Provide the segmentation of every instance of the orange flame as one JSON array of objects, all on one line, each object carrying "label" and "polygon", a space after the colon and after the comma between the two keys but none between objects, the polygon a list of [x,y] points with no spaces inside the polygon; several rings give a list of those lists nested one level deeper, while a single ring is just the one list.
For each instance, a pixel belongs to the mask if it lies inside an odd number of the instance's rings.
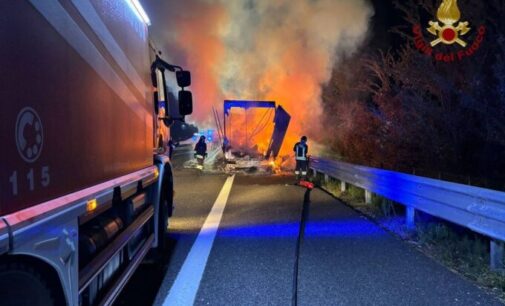
[{"label": "orange flame", "polygon": [[[200,0],[170,1],[145,0],[152,23],[151,29],[155,39],[161,42],[164,53],[168,59],[192,71],[195,114],[187,119],[197,121],[199,127],[213,126],[212,111],[213,106],[220,110],[224,99],[259,100],[275,100],[293,117],[280,154],[291,154],[294,143],[303,135],[307,135],[310,141],[321,134],[321,86],[329,80],[333,66],[338,60],[339,55],[354,52],[365,37],[372,12],[367,0],[282,0],[232,1],[218,0],[214,1]],[[257,135],[250,140],[251,146],[257,144],[260,151],[266,150],[271,134],[271,129]],[[250,122],[259,121],[260,113],[251,115]]]}]

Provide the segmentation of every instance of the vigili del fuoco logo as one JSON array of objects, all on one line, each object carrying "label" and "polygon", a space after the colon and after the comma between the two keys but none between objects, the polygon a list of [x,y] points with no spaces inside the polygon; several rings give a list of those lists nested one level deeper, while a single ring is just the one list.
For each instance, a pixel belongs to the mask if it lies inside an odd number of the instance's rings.
[{"label": "vigili del fuoco logo", "polygon": [[[484,25],[479,26],[477,29],[473,29],[468,21],[462,20],[461,12],[458,6],[457,0],[443,0],[436,14],[437,20],[433,21],[429,21],[429,25],[426,29],[432,40],[427,40],[423,34],[423,27],[418,24],[413,27],[415,47],[428,56],[434,57],[436,61],[447,62],[453,62],[460,61],[475,54],[480,48],[486,33],[486,29]],[[437,48],[442,45],[454,47],[454,51],[437,51]],[[468,41],[473,37],[473,41]],[[476,35],[471,32],[475,31]]]}]

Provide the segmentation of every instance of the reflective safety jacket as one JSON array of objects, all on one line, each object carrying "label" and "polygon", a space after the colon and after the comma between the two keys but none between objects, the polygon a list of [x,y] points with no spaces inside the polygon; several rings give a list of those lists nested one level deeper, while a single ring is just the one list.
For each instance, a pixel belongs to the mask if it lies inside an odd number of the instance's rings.
[{"label": "reflective safety jacket", "polygon": [[301,142],[297,142],[299,143],[296,143],[293,150],[295,153],[295,159],[297,160],[306,161],[307,159],[308,148],[307,144]]}]

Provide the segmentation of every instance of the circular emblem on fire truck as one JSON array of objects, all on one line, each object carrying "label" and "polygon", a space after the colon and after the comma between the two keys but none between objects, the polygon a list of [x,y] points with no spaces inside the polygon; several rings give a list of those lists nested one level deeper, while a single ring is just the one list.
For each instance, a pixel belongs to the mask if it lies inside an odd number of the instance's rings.
[{"label": "circular emblem on fire truck", "polygon": [[34,109],[30,107],[24,107],[17,116],[15,135],[17,148],[20,155],[25,162],[33,163],[40,157],[43,145],[43,126],[40,117]]}]

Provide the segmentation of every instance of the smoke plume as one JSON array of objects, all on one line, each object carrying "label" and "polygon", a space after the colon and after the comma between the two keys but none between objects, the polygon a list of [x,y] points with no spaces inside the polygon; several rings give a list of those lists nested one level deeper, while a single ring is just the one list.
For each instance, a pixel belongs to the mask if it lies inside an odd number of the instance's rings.
[{"label": "smoke plume", "polygon": [[274,100],[291,114],[292,119],[288,135],[291,142],[301,134],[316,136],[326,129],[319,125],[322,108],[320,103],[321,85],[329,80],[333,66],[337,64],[340,56],[355,51],[365,38],[372,13],[372,5],[365,0],[200,0],[171,1],[144,0],[153,24],[150,29],[157,44],[164,52],[164,57],[192,71],[195,112],[192,118],[199,123],[212,124],[212,105],[221,110],[224,99]]}]

